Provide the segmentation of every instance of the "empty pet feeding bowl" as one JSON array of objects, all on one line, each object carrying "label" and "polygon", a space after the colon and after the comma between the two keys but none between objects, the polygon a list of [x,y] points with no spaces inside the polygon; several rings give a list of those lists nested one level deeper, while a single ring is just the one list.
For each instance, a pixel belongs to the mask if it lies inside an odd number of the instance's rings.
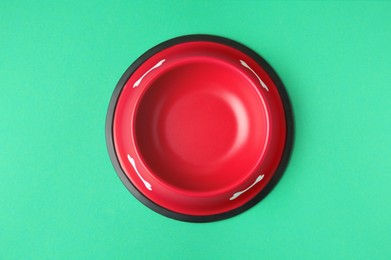
[{"label": "empty pet feeding bowl", "polygon": [[213,221],[233,216],[251,207],[266,195],[281,176],[287,162],[292,142],[292,122],[288,99],[281,82],[270,66],[258,55],[246,47],[236,42],[225,38],[207,35],[190,35],[169,40],[158,45],[145,53],[130,66],[120,80],[114,91],[109,107],[106,125],[107,146],[114,166],[120,178],[133,195],[143,203],[155,211],[172,218],[186,221],[199,222]]}]

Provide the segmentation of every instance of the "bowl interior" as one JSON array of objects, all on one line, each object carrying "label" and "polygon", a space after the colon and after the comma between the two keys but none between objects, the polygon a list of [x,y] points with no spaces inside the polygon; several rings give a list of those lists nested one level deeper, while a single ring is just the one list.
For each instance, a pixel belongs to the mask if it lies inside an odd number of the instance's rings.
[{"label": "bowl interior", "polygon": [[209,192],[224,189],[238,185],[252,173],[259,163],[267,143],[269,127],[268,123],[267,108],[264,101],[256,88],[246,74],[241,72],[242,68],[210,58],[205,58],[181,63],[161,73],[147,84],[145,93],[141,97],[136,112],[135,129],[135,138],[140,155],[143,159],[155,178],[174,189],[196,192]]}]

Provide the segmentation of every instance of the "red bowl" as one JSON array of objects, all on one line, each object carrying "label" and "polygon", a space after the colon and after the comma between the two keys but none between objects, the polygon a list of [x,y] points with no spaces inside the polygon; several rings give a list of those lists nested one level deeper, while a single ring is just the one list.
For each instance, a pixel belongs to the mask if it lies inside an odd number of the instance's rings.
[{"label": "red bowl", "polygon": [[150,208],[166,216],[180,220],[196,222],[212,221],[230,217],[246,210],[264,197],[271,189],[280,177],[288,160],[292,142],[292,117],[288,99],[281,81],[264,59],[246,47],[234,41],[221,37],[206,35],[190,35],[172,39],[158,45],[144,54],[129,67],[120,80],[115,89],[109,107],[106,125],[106,136],[109,153],[118,175],[133,195]]}]

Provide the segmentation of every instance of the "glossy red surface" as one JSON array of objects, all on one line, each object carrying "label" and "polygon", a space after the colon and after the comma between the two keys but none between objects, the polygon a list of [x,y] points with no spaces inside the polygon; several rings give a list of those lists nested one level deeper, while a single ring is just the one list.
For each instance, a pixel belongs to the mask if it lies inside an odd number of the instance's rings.
[{"label": "glossy red surface", "polygon": [[264,69],[250,57],[232,47],[212,42],[189,42],[179,44],[163,50],[149,58],[132,74],[122,91],[116,107],[113,126],[114,144],[119,161],[128,178],[142,194],[157,204],[172,211],[184,214],[201,216],[222,213],[241,206],[250,200],[263,189],[273,175],[281,159],[286,137],[286,126],[284,110],[277,88]]}]

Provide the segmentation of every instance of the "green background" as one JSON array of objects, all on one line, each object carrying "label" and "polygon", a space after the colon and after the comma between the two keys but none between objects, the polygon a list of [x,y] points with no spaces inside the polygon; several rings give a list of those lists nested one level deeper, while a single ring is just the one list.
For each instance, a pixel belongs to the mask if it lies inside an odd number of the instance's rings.
[{"label": "green background", "polygon": [[[171,1],[167,2],[119,1],[4,1],[0,5],[0,259],[43,258],[91,258],[174,259],[205,258],[228,259],[391,259],[391,254],[391,72],[391,2],[291,2]],[[293,105],[296,129],[295,142],[290,163],[281,181],[266,199],[241,215],[219,222],[203,224],[184,223],[158,215],[141,204],[126,190],[113,169],[106,150],[104,133],[105,115],[112,92],[118,80],[127,67],[147,49],[169,38],[192,33],[214,34],[234,39],[257,51],[273,66],[285,84]]]}]

